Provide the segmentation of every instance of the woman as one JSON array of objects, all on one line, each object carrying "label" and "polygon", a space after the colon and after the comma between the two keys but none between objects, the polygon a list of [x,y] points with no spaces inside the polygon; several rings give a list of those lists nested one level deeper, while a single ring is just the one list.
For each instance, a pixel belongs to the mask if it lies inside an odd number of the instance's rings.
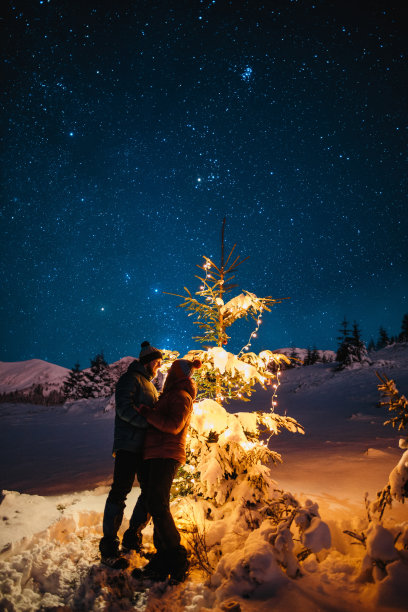
[{"label": "woman", "polygon": [[156,405],[152,409],[142,404],[137,410],[147,419],[149,426],[145,440],[144,457],[146,469],[146,502],[147,508],[153,519],[154,527],[154,542],[157,552],[143,570],[136,569],[132,574],[136,577],[147,577],[154,580],[165,580],[170,573],[170,578],[178,582],[185,579],[188,568],[187,550],[180,543],[180,536],[170,511],[170,489],[178,467],[186,462],[186,439],[197,389],[196,383],[191,377],[193,370],[201,367],[201,362],[179,359],[174,362],[169,370],[162,393]]}]

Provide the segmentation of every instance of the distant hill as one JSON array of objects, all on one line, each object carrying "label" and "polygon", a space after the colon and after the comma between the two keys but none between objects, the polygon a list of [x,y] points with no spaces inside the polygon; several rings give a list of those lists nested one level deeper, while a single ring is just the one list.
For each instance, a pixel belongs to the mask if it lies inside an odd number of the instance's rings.
[{"label": "distant hill", "polygon": [[[17,362],[0,362],[0,401],[22,401],[36,403],[61,403],[65,400],[61,392],[63,384],[69,373],[70,369],[38,359]],[[114,379],[118,379],[135,358],[127,356],[110,365]]]},{"label": "distant hill", "polygon": [[[296,357],[302,361],[304,361],[307,357],[308,349],[304,348],[290,347],[278,349],[273,351],[275,353],[280,353],[285,355],[289,357],[294,353],[296,353]],[[323,361],[330,362],[335,361],[336,357],[336,352],[331,350],[317,350],[319,357],[319,361]]]},{"label": "distant hill", "polygon": [[60,388],[69,371],[68,369],[39,359],[30,360],[18,362],[0,362],[0,393],[7,393],[15,391],[20,391],[31,388],[34,385],[40,384],[50,390]]}]

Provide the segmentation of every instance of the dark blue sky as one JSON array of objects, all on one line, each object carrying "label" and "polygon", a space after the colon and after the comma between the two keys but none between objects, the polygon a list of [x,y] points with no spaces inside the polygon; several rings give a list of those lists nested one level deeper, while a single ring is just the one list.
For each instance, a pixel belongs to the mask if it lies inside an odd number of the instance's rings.
[{"label": "dark blue sky", "polygon": [[[227,216],[226,244],[250,259],[241,266],[237,280],[240,286],[261,296],[292,297],[267,314],[254,349],[314,345],[334,349],[342,317],[359,322],[365,339],[377,338],[380,324],[391,334],[398,333],[407,305],[407,91],[406,2],[269,1],[139,1],[127,2],[36,0],[4,3],[3,63],[7,85],[3,93],[1,244],[1,360],[45,359],[69,367],[78,359],[83,368],[101,348],[110,362],[128,354],[137,355],[144,338],[159,347],[186,351],[194,347],[192,321],[166,291],[181,293],[184,285],[198,290],[195,274],[204,254],[218,259],[222,217]],[[239,325],[229,348],[237,351],[245,343],[252,326]]]}]

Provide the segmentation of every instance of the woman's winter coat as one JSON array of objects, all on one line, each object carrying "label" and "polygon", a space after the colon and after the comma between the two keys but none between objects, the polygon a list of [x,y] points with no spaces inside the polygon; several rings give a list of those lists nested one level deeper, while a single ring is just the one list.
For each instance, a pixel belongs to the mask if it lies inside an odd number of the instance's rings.
[{"label": "woman's winter coat", "polygon": [[165,458],[171,458],[183,465],[187,459],[185,450],[187,433],[192,413],[193,405],[197,390],[195,382],[191,378],[183,376],[179,377],[178,373],[170,373],[163,392],[153,410],[145,409],[141,412],[152,427],[148,428],[145,439],[144,459]]}]

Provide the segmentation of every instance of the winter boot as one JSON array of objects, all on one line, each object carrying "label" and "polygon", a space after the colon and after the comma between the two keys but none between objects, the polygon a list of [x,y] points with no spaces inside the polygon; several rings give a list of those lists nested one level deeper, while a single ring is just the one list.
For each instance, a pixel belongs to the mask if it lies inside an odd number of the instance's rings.
[{"label": "winter boot", "polygon": [[147,565],[142,568],[135,568],[132,572],[132,576],[137,579],[145,579],[150,580],[154,582],[161,582],[165,580],[169,576],[169,572],[166,555],[158,551],[147,564]]},{"label": "winter boot", "polygon": [[182,582],[186,579],[188,572],[189,566],[189,562],[187,554],[187,550],[181,545],[176,548],[166,552],[167,558],[167,566],[169,569],[171,583],[176,584]]},{"label": "winter boot", "polygon": [[130,563],[126,559],[121,556],[119,552],[119,542],[118,538],[114,538],[109,536],[104,536],[100,541],[99,545],[99,549],[101,554],[101,562],[105,565],[113,569],[126,569]]},{"label": "winter boot", "polygon": [[141,533],[135,531],[129,528],[124,533],[122,541],[122,549],[127,550],[132,550],[140,552],[142,547],[142,537]]}]

